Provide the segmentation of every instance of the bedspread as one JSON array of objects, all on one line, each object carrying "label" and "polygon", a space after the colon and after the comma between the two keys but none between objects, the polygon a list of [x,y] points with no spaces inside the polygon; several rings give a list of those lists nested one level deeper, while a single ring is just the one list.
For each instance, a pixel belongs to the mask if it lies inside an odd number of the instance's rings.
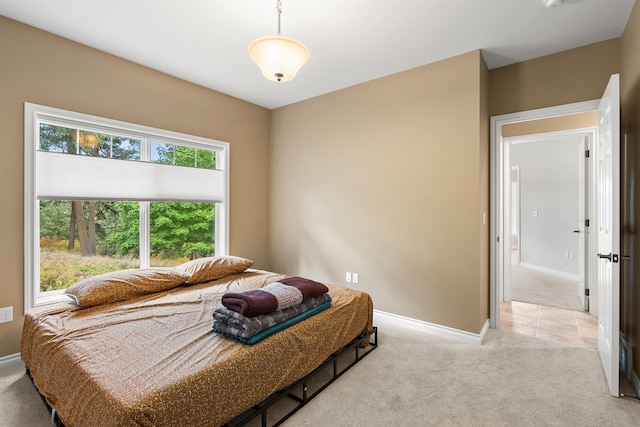
[{"label": "bedspread", "polygon": [[83,309],[65,302],[36,308],[26,313],[22,342],[22,358],[40,392],[57,412],[67,427],[86,426],[219,426],[312,371],[333,353],[372,328],[372,301],[368,294],[351,289],[328,285],[333,304],[330,308],[252,346],[222,336],[212,331],[213,311],[220,306],[223,293],[260,288],[287,276],[259,270],[249,271],[208,283],[182,287],[121,302]]}]

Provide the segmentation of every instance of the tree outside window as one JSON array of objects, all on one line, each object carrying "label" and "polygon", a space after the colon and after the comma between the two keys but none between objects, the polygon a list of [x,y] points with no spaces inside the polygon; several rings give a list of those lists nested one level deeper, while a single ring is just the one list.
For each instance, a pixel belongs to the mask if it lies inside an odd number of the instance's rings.
[{"label": "tree outside window", "polygon": [[[77,281],[89,276],[122,269],[140,267],[140,220],[141,202],[105,200],[39,200],[40,231],[40,291],[44,292],[66,288]],[[149,242],[151,266],[167,266],[179,264],[187,260],[215,254],[214,238],[215,204],[210,202],[169,202],[150,202]],[[130,161],[141,161],[141,139],[114,135],[45,123],[40,123],[39,150],[64,154],[99,157]],[[216,152],[164,142],[151,142],[149,161],[163,164],[210,169],[216,168]]]}]

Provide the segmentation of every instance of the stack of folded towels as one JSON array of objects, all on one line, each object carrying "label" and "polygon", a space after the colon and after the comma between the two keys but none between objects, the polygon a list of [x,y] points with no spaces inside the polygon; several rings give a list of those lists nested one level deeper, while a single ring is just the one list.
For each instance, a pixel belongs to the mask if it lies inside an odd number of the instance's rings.
[{"label": "stack of folded towels", "polygon": [[277,332],[289,327],[326,309],[331,306],[331,298],[325,285],[311,280],[299,277],[290,277],[270,284],[262,288],[238,293],[225,293],[222,297],[222,303],[224,307],[216,309],[213,314],[214,320],[213,327],[214,331],[247,344],[253,344]]}]

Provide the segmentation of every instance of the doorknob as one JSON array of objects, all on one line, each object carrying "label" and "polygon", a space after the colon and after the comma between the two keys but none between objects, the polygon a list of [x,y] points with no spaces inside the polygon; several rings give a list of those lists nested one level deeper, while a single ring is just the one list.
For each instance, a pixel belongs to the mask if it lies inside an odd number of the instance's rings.
[{"label": "doorknob", "polygon": [[573,230],[574,233],[580,233],[580,230]]},{"label": "doorknob", "polygon": [[600,254],[598,252],[597,256],[601,259],[607,259],[611,262],[616,263],[618,263],[619,258],[617,254],[614,254],[610,253],[606,255]]},{"label": "doorknob", "polygon": [[603,259],[608,259],[610,262],[612,259],[612,253],[605,255],[599,253],[597,254],[598,258]]}]

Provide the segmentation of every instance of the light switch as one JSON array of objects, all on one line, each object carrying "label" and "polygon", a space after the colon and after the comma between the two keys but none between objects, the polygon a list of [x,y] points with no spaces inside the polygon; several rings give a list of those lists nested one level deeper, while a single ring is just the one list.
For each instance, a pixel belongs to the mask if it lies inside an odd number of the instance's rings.
[{"label": "light switch", "polygon": [[536,210],[534,210],[532,214],[533,217],[538,217],[538,211]]}]

